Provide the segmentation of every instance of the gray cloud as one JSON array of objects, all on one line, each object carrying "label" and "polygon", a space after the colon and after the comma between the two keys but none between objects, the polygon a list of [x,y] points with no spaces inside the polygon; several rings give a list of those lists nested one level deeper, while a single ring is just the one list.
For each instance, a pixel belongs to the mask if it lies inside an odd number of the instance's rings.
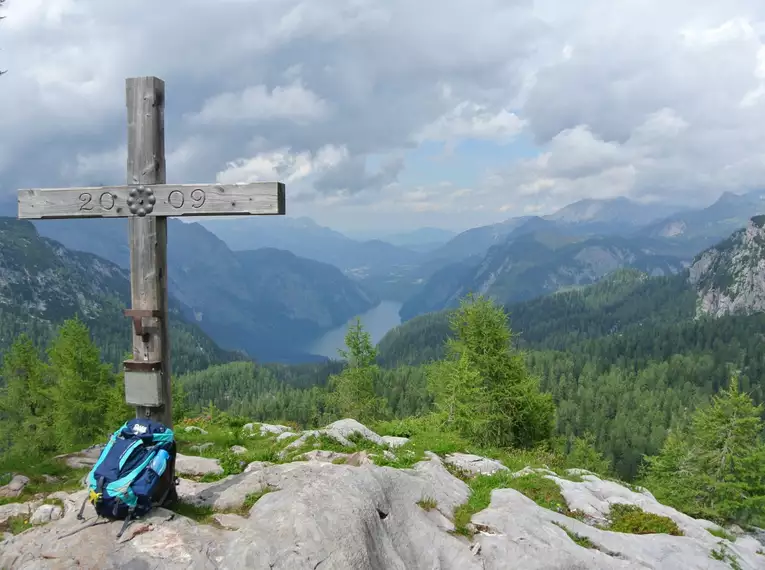
[{"label": "gray cloud", "polygon": [[[304,0],[218,0],[105,2],[97,0],[8,0],[7,18],[0,27],[1,67],[11,71],[0,79],[0,179],[6,188],[124,180],[125,142],[124,77],[157,74],[167,82],[168,178],[180,182],[284,176],[299,212],[329,223],[353,221],[364,226],[379,212],[404,203],[430,224],[439,218],[447,224],[492,222],[525,211],[545,211],[582,197],[622,195],[703,204],[725,190],[741,191],[761,185],[765,175],[765,47],[765,4],[758,0],[647,2],[628,4],[594,0],[572,3],[559,0],[420,0],[337,0],[330,5]],[[453,145],[471,139],[507,144],[521,136],[541,146],[539,157],[497,160],[489,172],[466,185],[438,178],[435,162],[430,184],[401,185],[405,154],[427,140]]]}]

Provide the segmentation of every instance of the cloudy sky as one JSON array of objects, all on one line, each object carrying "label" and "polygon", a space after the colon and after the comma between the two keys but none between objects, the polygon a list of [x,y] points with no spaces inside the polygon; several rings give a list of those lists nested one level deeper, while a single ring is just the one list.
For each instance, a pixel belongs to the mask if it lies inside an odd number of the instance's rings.
[{"label": "cloudy sky", "polygon": [[406,229],[427,225],[459,229],[530,213],[547,213],[580,198],[622,196],[705,207],[724,191],[742,192],[762,187],[765,180],[765,3],[761,0],[537,0],[130,0],[8,0],[0,32],[0,100],[0,188],[9,198],[20,187],[124,183],[126,127],[124,79],[131,76],[155,75],[165,80],[168,182],[237,182],[279,179],[286,182],[289,215],[305,215],[338,229]]}]

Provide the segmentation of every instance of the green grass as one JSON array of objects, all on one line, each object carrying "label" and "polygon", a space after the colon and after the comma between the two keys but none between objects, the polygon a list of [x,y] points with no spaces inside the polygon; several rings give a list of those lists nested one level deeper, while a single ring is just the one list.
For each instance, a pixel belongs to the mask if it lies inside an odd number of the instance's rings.
[{"label": "green grass", "polygon": [[618,504],[612,504],[610,510],[610,523],[607,529],[614,532],[618,532],[634,534],[668,534],[676,536],[683,536],[683,533],[675,522],[670,518],[646,512],[636,505]]},{"label": "green grass", "polygon": [[202,524],[209,524],[212,520],[214,512],[211,506],[199,506],[179,500],[169,506],[169,509],[178,514]]},{"label": "green grass", "polygon": [[6,522],[0,524],[0,533],[7,532],[14,535],[20,534],[20,533],[33,527],[29,520],[30,515],[19,515],[14,517],[10,517]]},{"label": "green grass", "polygon": [[429,511],[437,508],[437,502],[434,498],[430,497],[424,497],[416,503],[424,510]]},{"label": "green grass", "polygon": [[237,510],[237,514],[244,516],[248,516],[249,512],[256,502],[260,499],[265,495],[269,493],[278,490],[274,488],[269,486],[267,486],[257,492],[251,493],[246,496],[244,501],[240,508]]},{"label": "green grass", "polygon": [[477,476],[468,482],[471,494],[467,502],[455,509],[454,516],[455,532],[468,537],[472,536],[468,524],[474,514],[488,507],[490,503],[491,493],[494,489],[509,488],[517,490],[532,500],[540,506],[572,517],[579,518],[579,514],[569,510],[557,484],[553,481],[539,474],[532,474],[513,478],[509,472],[502,471],[489,476]]},{"label": "green grass", "polygon": [[711,549],[710,556],[711,558],[728,563],[732,570],[743,570],[737,556],[729,551],[727,546],[722,542],[718,543],[720,547],[719,550],[715,549]]},{"label": "green grass", "polygon": [[247,494],[242,504],[238,507],[220,511],[216,511],[210,506],[201,506],[178,500],[169,507],[172,511],[180,515],[191,519],[201,524],[209,524],[213,523],[213,516],[218,512],[222,514],[236,514],[242,516],[248,516],[250,510],[255,503],[266,494],[278,490],[275,488],[266,486],[259,491]]},{"label": "green grass", "polygon": [[43,504],[52,505],[60,507],[63,510],[61,511],[65,510],[65,506],[64,502],[60,499],[56,498],[46,498],[43,502]]},{"label": "green grass", "polygon": [[573,532],[568,529],[563,525],[557,522],[552,523],[564,530],[571,540],[580,546],[591,549],[597,549],[597,547],[590,539],[586,537]]},{"label": "green grass", "polygon": [[[0,463],[0,472],[6,480],[10,481],[10,473],[21,474],[29,478],[29,482],[18,497],[12,497],[0,498],[0,505],[25,502],[40,494],[48,494],[60,491],[70,492],[81,488],[81,482],[84,476],[88,473],[89,469],[71,469],[63,463],[52,459],[42,460],[32,458],[27,460],[16,459],[12,460],[6,460]],[[55,482],[46,480],[46,476],[56,478]]]},{"label": "green grass", "polygon": [[711,534],[719,538],[725,539],[731,542],[735,542],[736,538],[734,535],[722,529],[707,528],[707,531]]}]

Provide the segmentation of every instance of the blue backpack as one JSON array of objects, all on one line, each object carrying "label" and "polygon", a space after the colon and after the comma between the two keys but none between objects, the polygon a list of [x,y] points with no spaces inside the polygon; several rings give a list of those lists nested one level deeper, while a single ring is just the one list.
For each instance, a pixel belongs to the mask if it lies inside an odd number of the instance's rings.
[{"label": "blue backpack", "polygon": [[139,418],[130,420],[113,433],[87,478],[89,493],[82,505],[77,518],[81,520],[86,503],[92,502],[98,515],[112,519],[124,519],[125,523],[116,537],[121,536],[131,519],[146,514],[155,506],[161,506],[177,498],[175,494],[175,471],[176,447],[173,431],[162,424],[148,419]]}]

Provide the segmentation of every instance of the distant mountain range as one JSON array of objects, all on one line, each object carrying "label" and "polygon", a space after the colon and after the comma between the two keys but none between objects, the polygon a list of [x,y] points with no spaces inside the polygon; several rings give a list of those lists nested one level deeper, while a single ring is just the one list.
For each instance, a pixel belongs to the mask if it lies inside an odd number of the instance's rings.
[{"label": "distant mountain range", "polygon": [[[765,202],[759,191],[741,195],[726,193],[706,209],[684,211],[661,205],[642,205],[625,198],[577,201],[547,216],[524,216],[454,234],[429,227],[402,234],[388,234],[385,239],[357,240],[304,218],[268,217],[205,219],[195,224],[171,220],[169,235],[170,288],[202,328],[225,348],[245,350],[255,357],[286,361],[309,358],[297,348],[386,298],[404,303],[400,315],[405,318],[451,306],[467,292],[483,292],[508,303],[592,283],[620,267],[632,267],[657,275],[682,271],[700,251],[746,225],[748,218],[765,211]],[[72,249],[94,253],[127,268],[128,256],[126,220],[36,221],[38,231]]]},{"label": "distant mountain range", "polygon": [[569,205],[551,215],[515,217],[501,223],[471,229],[463,232],[429,254],[416,269],[403,275],[400,279],[411,291],[401,310],[402,318],[407,319],[419,314],[451,306],[464,294],[471,292],[493,294],[503,302],[512,302],[595,281],[619,267],[639,268],[653,274],[676,271],[688,265],[697,253],[729,235],[734,230],[745,226],[749,218],[765,211],[765,193],[754,192],[742,195],[725,193],[715,203],[704,209],[680,211],[676,208],[638,204],[626,198],[603,200],[583,200]]},{"label": "distant mountain range", "polygon": [[635,268],[653,275],[669,275],[681,271],[685,265],[680,258],[665,254],[661,243],[651,243],[648,239],[638,240],[616,236],[603,236],[575,239],[553,231],[522,232],[519,227],[505,242],[491,247],[485,256],[476,262],[464,261],[443,268],[431,276],[420,291],[403,304],[400,314],[405,320],[421,314],[457,306],[461,298],[470,293],[488,295],[504,305],[527,300],[538,296],[594,283],[615,270],[626,267]]},{"label": "distant mountain range", "polygon": [[[302,348],[321,334],[376,305],[379,300],[332,265],[298,257],[290,252],[271,248],[252,251],[233,251],[220,239],[200,224],[170,220],[168,231],[168,258],[169,292],[184,304],[186,317],[195,322],[221,346],[230,350],[241,350],[258,359],[289,362],[311,360]],[[127,223],[125,219],[47,220],[36,222],[38,232],[74,250],[86,251],[100,255],[124,268],[129,267],[129,250],[127,246]]]},{"label": "distant mountain range", "polygon": [[431,228],[425,227],[407,232],[397,233],[365,232],[344,232],[346,236],[357,241],[381,240],[396,246],[407,248],[415,251],[424,253],[434,250],[456,236],[457,232],[452,231],[439,228]]},{"label": "distant mountain range", "polygon": [[726,192],[716,201],[705,209],[684,211],[652,223],[640,229],[636,234],[639,235],[666,239],[680,245],[690,252],[697,253],[723,239],[736,230],[744,227],[750,218],[756,215],[765,213],[765,191],[756,191],[741,195]]},{"label": "distant mountain range", "polygon": [[199,223],[218,236],[234,251],[251,250],[265,247],[291,251],[297,256],[312,259],[333,265],[348,273],[362,277],[369,274],[383,274],[398,266],[416,263],[420,260],[420,254],[412,249],[395,245],[378,239],[363,241],[357,241],[331,229],[319,225],[308,218],[270,217],[263,216],[232,219],[205,219]]},{"label": "distant mountain range", "polygon": [[[670,275],[652,276],[646,272],[631,268],[616,269],[594,284],[522,301],[504,303],[516,341],[525,347],[565,351],[599,341],[612,344],[612,354],[634,357],[635,335],[644,337],[640,350],[650,347],[666,357],[676,352],[678,343],[694,343],[708,348],[710,327],[722,332],[719,337],[735,338],[732,330],[738,327],[751,329],[754,335],[761,337],[765,305],[765,215],[754,217],[741,229],[695,256],[689,267]],[[380,362],[386,366],[421,363],[442,354],[444,340],[451,335],[448,309],[414,317],[390,331],[379,343]],[[761,378],[758,353],[747,355],[753,388]],[[730,358],[735,361],[746,352],[746,341],[731,340]],[[632,334],[632,341],[620,344],[628,333]]]}]

